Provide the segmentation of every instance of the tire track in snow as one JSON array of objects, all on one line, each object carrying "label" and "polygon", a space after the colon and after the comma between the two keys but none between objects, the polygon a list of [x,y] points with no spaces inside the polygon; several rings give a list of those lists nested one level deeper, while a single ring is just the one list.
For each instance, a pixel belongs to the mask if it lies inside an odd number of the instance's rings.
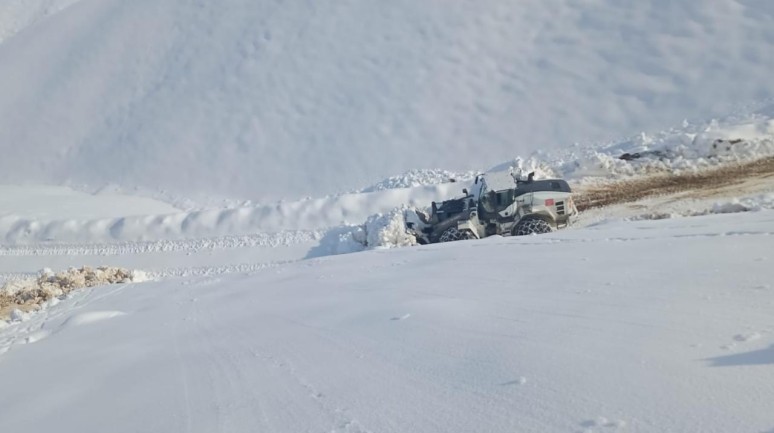
[{"label": "tire track in snow", "polygon": [[0,265],[0,281],[34,277],[41,268],[67,268],[73,266],[117,266],[144,270],[153,279],[173,277],[206,276],[250,272],[302,259],[308,256],[311,248],[318,246],[321,235],[316,231],[290,231],[277,233],[197,239],[91,244],[73,244],[10,246],[0,246],[0,257],[4,257]]},{"label": "tire track in snow", "polygon": [[237,236],[228,236],[194,239],[109,243],[69,243],[45,245],[0,246],[0,256],[45,256],[68,255],[95,255],[110,256],[164,252],[196,251],[207,250],[262,247],[272,248],[320,240],[322,233],[318,231],[287,231],[276,233],[265,233]]}]

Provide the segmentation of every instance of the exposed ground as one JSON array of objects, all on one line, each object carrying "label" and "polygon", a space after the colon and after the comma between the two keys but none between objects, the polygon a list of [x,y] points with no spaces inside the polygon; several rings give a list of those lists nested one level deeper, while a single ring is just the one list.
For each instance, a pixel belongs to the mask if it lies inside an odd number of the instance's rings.
[{"label": "exposed ground", "polygon": [[645,198],[666,195],[674,195],[683,192],[690,192],[689,197],[694,198],[706,198],[714,196],[726,195],[732,189],[738,189],[744,185],[751,185],[766,179],[774,177],[774,156],[745,163],[726,165],[718,168],[693,172],[673,174],[666,173],[647,177],[619,181],[582,191],[577,194],[575,200],[579,211],[584,211],[616,204],[635,202]]},{"label": "exposed ground", "polygon": [[14,310],[26,312],[39,310],[44,303],[56,298],[64,296],[76,289],[119,283],[126,283],[143,279],[143,274],[138,272],[120,268],[103,267],[97,268],[83,267],[78,269],[73,268],[60,272],[43,271],[37,278],[32,279],[8,282],[0,286],[0,320],[5,320],[9,318]]}]

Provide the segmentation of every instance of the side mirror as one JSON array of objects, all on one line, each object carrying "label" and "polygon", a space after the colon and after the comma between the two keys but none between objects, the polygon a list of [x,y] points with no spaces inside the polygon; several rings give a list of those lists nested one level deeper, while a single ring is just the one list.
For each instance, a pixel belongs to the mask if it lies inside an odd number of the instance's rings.
[{"label": "side mirror", "polygon": [[463,188],[462,192],[466,195],[468,195],[469,194],[467,189],[465,188]]}]

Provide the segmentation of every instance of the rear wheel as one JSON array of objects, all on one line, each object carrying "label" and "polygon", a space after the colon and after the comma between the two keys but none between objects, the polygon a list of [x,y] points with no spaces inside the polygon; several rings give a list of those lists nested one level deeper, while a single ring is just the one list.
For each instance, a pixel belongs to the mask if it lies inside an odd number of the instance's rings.
[{"label": "rear wheel", "polygon": [[476,238],[473,233],[468,230],[459,230],[455,227],[450,227],[442,233],[439,239],[439,242],[446,242],[464,240],[474,239]]},{"label": "rear wheel", "polygon": [[550,224],[544,220],[536,218],[532,218],[519,221],[512,231],[512,235],[518,236],[549,233],[553,231],[553,230]]}]

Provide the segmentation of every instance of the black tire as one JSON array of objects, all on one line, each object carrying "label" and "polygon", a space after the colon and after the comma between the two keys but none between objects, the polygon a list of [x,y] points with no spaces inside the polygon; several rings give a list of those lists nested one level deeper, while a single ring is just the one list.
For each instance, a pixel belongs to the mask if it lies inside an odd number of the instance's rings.
[{"label": "black tire", "polygon": [[512,235],[519,236],[549,233],[553,231],[553,230],[550,224],[544,220],[537,218],[530,218],[519,221],[512,231]]},{"label": "black tire", "polygon": [[442,233],[439,238],[439,242],[449,242],[454,241],[475,239],[476,238],[473,233],[468,230],[459,230],[455,227],[450,227]]}]

